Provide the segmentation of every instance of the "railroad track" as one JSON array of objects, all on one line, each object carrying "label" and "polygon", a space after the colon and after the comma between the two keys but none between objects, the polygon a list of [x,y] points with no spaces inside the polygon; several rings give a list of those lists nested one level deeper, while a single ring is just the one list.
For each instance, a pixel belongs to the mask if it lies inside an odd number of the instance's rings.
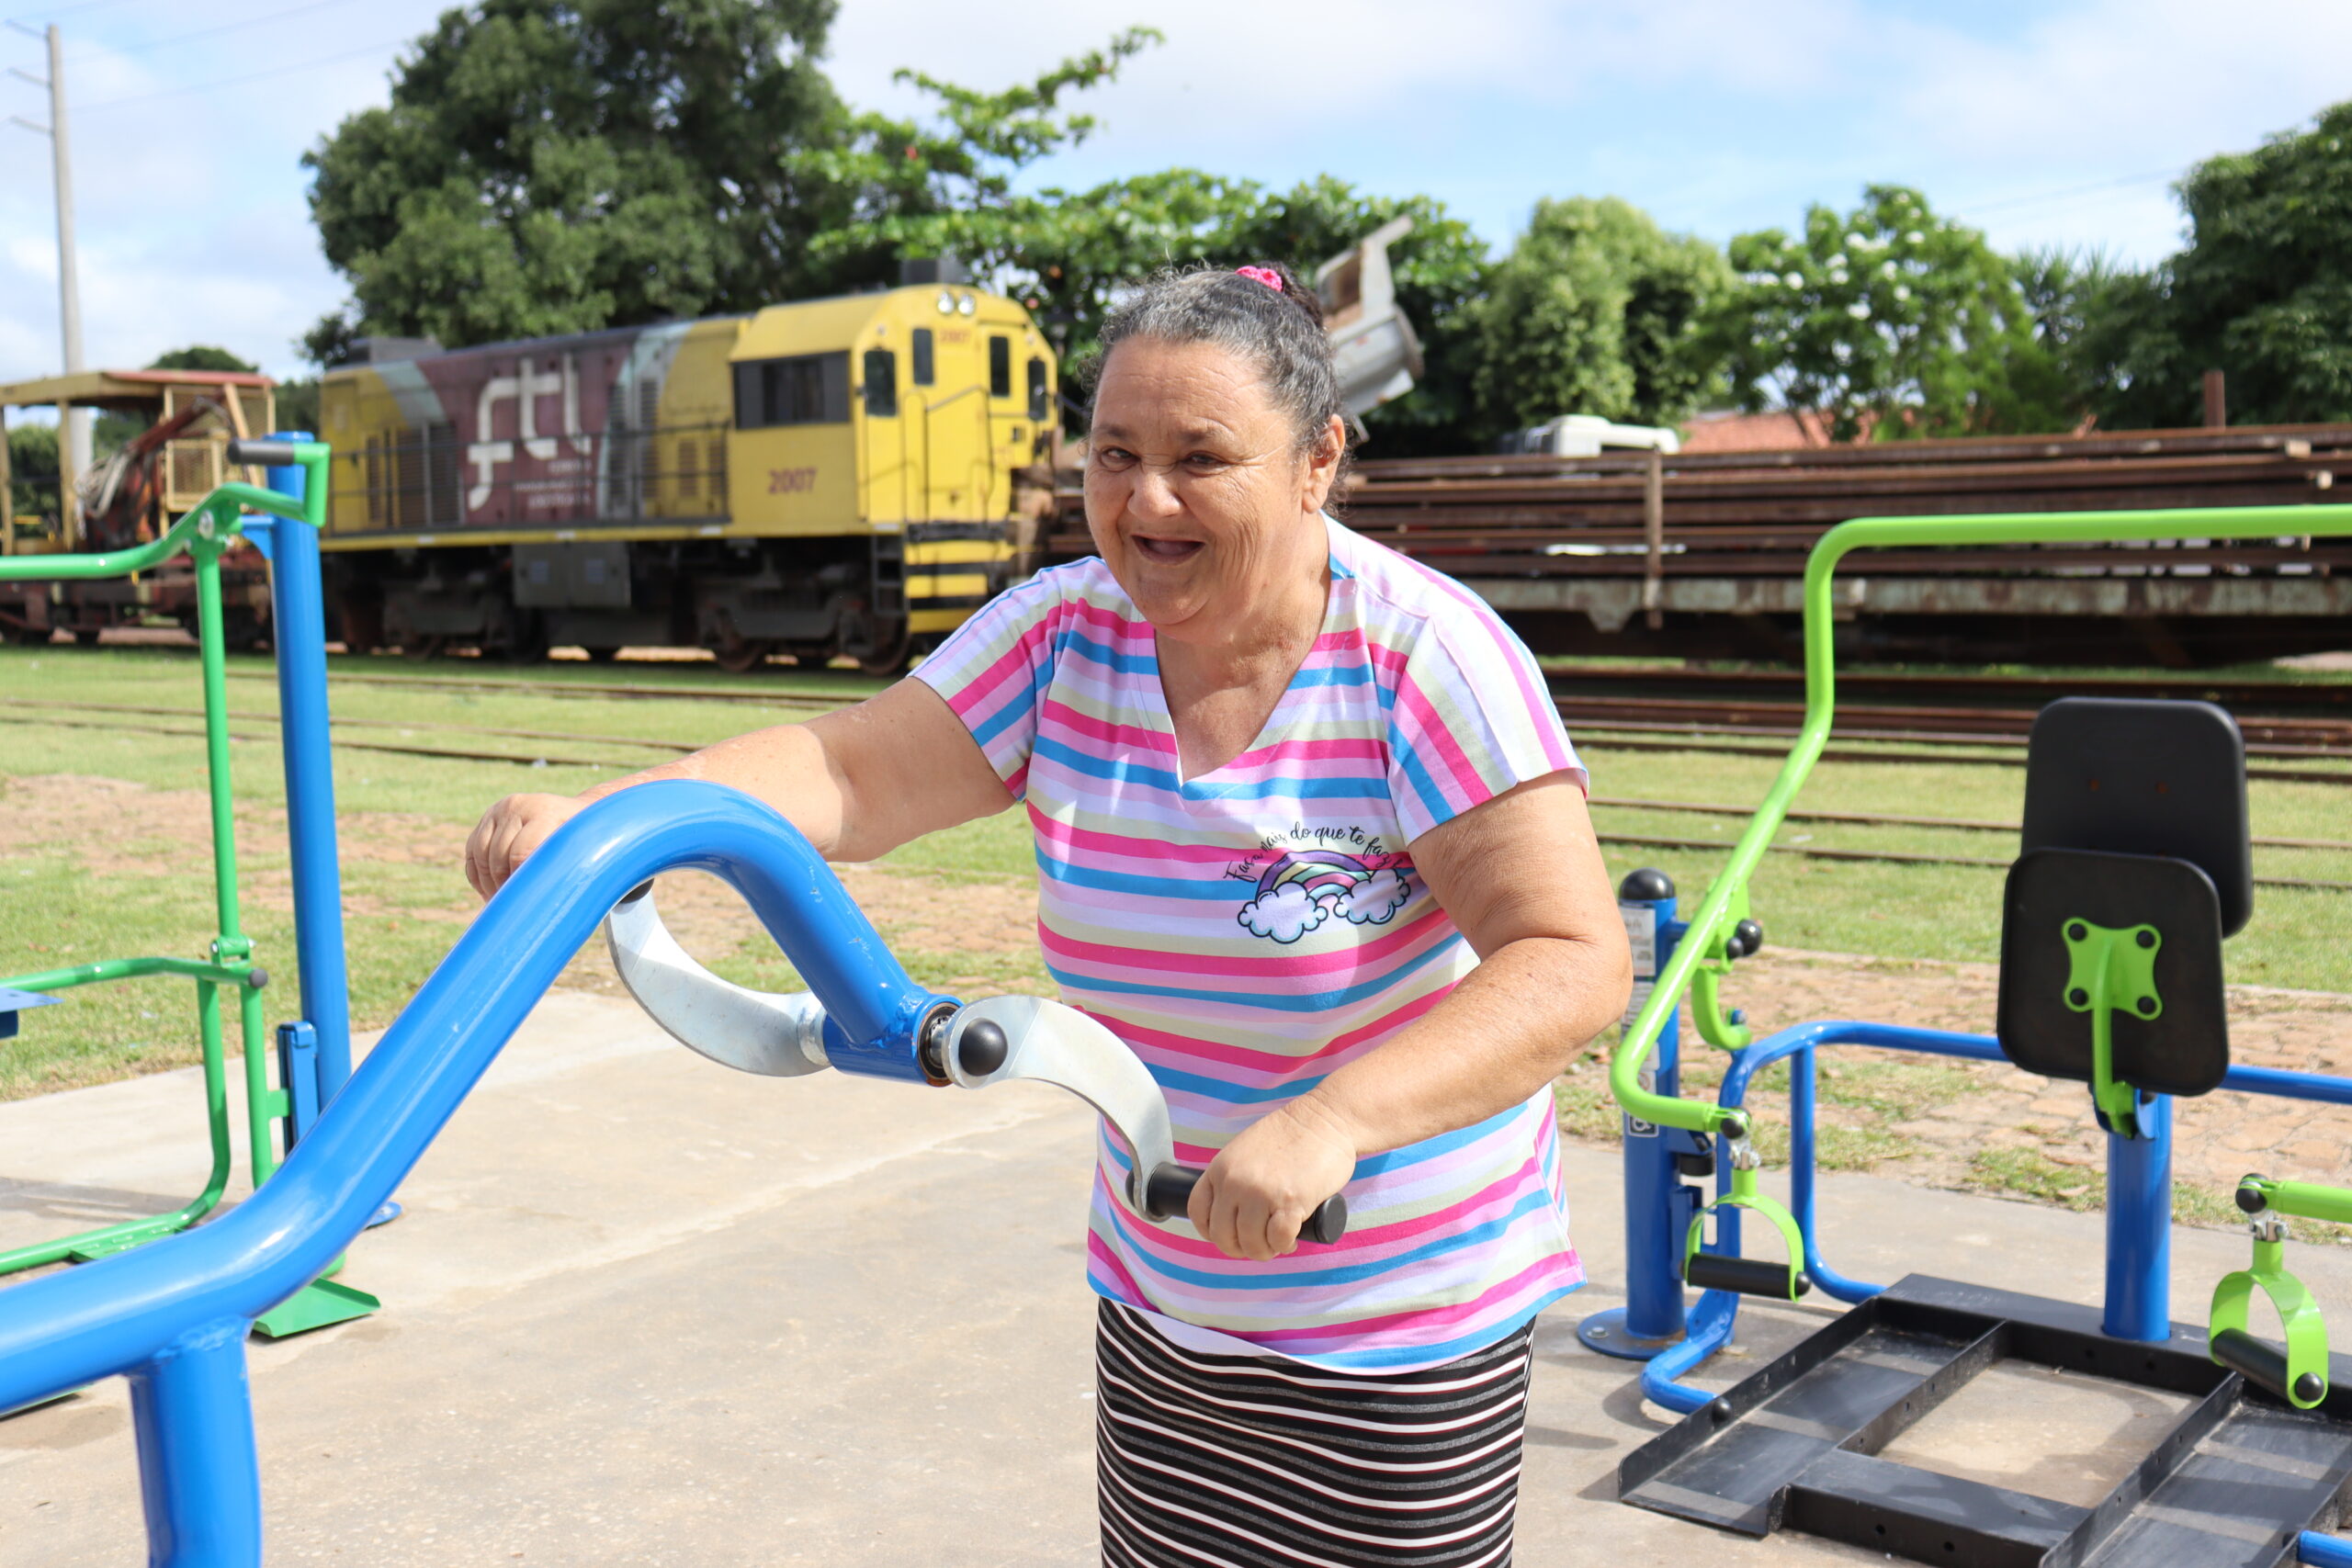
[{"label": "railroad track", "polygon": [[[2038,706],[2065,695],[2166,698],[2211,701],[2242,715],[2251,712],[2335,713],[2352,720],[2352,681],[2202,679],[2193,673],[2144,677],[1839,671],[1836,680],[1840,697],[1899,695],[1906,702],[1982,705],[2002,700]],[[1625,666],[1589,668],[1554,675],[1553,686],[1599,694],[1657,691],[1747,696],[1778,694],[1802,699],[1805,675],[1794,669],[1721,669]]]},{"label": "railroad track", "polygon": [[[1845,739],[1883,739],[1936,747],[2023,748],[2041,702],[2068,694],[2190,696],[2219,702],[2236,716],[2250,757],[2309,762],[2352,761],[2352,685],[2246,682],[2211,682],[1840,674],[1833,735]],[[1804,715],[1802,675],[1776,671],[1730,672],[1607,670],[1548,675],[1551,695],[1570,729],[1643,735],[1771,737],[1795,735]],[[1913,699],[1894,702],[1850,700],[1857,694]],[[2282,715],[2253,711],[2259,706],[2304,709]],[[1772,692],[1770,696],[1743,694],[1741,688]],[[2034,705],[2013,705],[2020,696],[2034,699]]]},{"label": "railroad track", "polygon": [[[330,744],[337,750],[537,767],[565,765],[629,773],[701,748],[701,743],[678,739],[404,720],[337,718],[335,729],[373,733],[333,735]],[[199,739],[204,735],[200,708],[0,696],[0,722]],[[1824,861],[2001,869],[2010,863],[2003,858],[1781,841],[1769,847],[1771,853]],[[1991,820],[1820,810],[1788,812],[1787,820],[1865,828],[1924,829],[1974,833],[2015,834],[2017,824]],[[515,752],[414,743],[405,737],[418,732],[441,737],[557,741],[567,746],[623,748],[640,754],[627,757],[579,755],[535,749]],[[1743,819],[1753,814],[1747,807],[1658,799],[1596,796],[1591,804],[1601,812],[1671,813]],[[1605,845],[1722,852],[1729,842],[1612,828],[1604,823],[1596,837]],[[2352,853],[2352,840],[2259,837],[2253,840],[2259,849]],[[2352,882],[2258,875],[2256,885],[2281,889],[2352,893]],[[277,715],[262,711],[232,711],[232,725],[277,725]],[[2274,773],[2268,776],[2352,784],[2352,774]],[[1843,753],[1826,750],[1825,761],[1886,761],[1884,752]],[[245,743],[275,741],[272,734],[232,728],[230,739]],[[1909,759],[1927,761],[2011,761],[1928,754]],[[1734,750],[1674,741],[1655,743],[1663,750]],[[1641,749],[1645,743],[1606,739],[1595,749]],[[1770,758],[1783,754],[1779,748],[1739,748]],[[403,732],[399,740],[381,735],[386,729]],[[729,694],[662,693],[725,697]],[[456,681],[452,684],[477,685],[489,682]]]}]

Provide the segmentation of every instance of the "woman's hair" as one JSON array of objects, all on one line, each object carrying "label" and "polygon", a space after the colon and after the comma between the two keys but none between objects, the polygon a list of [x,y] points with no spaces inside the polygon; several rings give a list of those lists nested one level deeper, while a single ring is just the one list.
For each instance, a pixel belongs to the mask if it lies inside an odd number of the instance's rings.
[{"label": "woman's hair", "polygon": [[[1163,271],[1147,281],[1112,310],[1101,333],[1099,349],[1085,371],[1091,392],[1114,347],[1130,338],[1150,338],[1174,344],[1205,344],[1225,349],[1253,367],[1293,426],[1298,453],[1305,456],[1323,440],[1334,414],[1348,423],[1318,297],[1283,264],[1271,263],[1241,272],[1215,267]],[[1344,446],[1329,503],[1334,510],[1340,503],[1347,454]],[[1278,290],[1252,274],[1270,274],[1281,282]]]}]

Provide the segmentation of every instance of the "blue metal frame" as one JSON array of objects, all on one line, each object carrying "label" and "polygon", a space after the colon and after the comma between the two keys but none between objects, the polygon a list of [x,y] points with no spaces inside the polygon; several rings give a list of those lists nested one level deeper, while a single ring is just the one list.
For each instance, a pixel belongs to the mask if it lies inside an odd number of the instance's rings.
[{"label": "blue metal frame", "polygon": [[261,1561],[261,1504],[243,1345],[251,1321],[319,1276],[391,1194],[582,943],[628,890],[661,872],[689,867],[719,875],[740,892],[825,1007],[833,1066],[857,1072],[920,1080],[919,1032],[933,1010],[956,1004],[911,980],[808,842],[775,811],[741,793],[699,781],[648,784],[594,805],[557,831],[484,909],[274,1176],[249,1201],[209,1225],[0,1292],[0,1409],[15,1408],[117,1373],[130,1380],[153,1568],[254,1568]]},{"label": "blue metal frame", "polygon": [[[291,525],[272,530],[273,637],[279,700],[299,984],[303,1018],[315,1032],[319,1104],[330,1103],[350,1076],[350,1023],[327,695],[326,638],[319,536],[315,528]],[[307,473],[300,465],[266,468],[267,488],[300,501],[305,497]],[[276,434],[271,439],[305,442],[313,438],[306,431]]]},{"label": "blue metal frame", "polygon": [[[1996,1037],[1860,1021],[1823,1021],[1789,1027],[1731,1055],[1716,1102],[1725,1108],[1739,1106],[1755,1074],[1778,1061],[1791,1059],[1791,1210],[1804,1236],[1805,1270],[1826,1293],[1850,1304],[1885,1289],[1842,1276],[1821,1260],[1816,1219],[1815,1049],[1827,1044],[1860,1045],[1987,1062],[2006,1061]],[[2108,1270],[2104,1332],[2120,1338],[2153,1341],[2169,1337],[2170,1150],[2173,1115],[2169,1096],[2143,1095],[2140,1139],[2109,1138]],[[1642,1373],[1644,1395],[1664,1408],[1685,1414],[1706,1406],[1713,1395],[1677,1381],[1730,1341],[1740,1300],[1735,1292],[1707,1291],[1691,1309],[1685,1341],[1652,1359]],[[2352,1104],[2352,1078],[2232,1065],[2220,1089],[2329,1103]],[[1740,1247],[1735,1210],[1718,1215],[1719,1235],[1710,1250],[1735,1255]],[[1728,1171],[1723,1171],[1718,1185],[1728,1191]]]},{"label": "blue metal frame", "polygon": [[[1694,1190],[1681,1182],[1674,1162],[1677,1152],[1701,1146],[1697,1136],[1679,1129],[1661,1128],[1621,1111],[1626,1251],[1626,1304],[1589,1314],[1577,1325],[1580,1342],[1599,1353],[1621,1359],[1647,1359],[1684,1337],[1686,1330],[1681,1239],[1697,1207]],[[1654,964],[1636,978],[1653,980],[1669,960],[1687,925],[1677,918],[1678,898],[1639,899],[1621,896],[1619,910],[1631,919],[1645,915],[1653,921]],[[1657,1094],[1679,1095],[1679,1011],[1663,1025],[1645,1076]]]}]

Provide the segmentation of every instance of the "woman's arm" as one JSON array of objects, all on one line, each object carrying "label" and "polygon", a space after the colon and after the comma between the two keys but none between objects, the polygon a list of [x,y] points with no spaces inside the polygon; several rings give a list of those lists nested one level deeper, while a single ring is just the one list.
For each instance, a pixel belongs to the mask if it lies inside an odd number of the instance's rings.
[{"label": "woman's arm", "polygon": [[1631,992],[1631,955],[1581,789],[1562,775],[1521,785],[1427,832],[1410,846],[1416,868],[1482,961],[1442,1001],[1403,1032],[1247,1129],[1221,1152],[1194,1192],[1188,1217],[1227,1256],[1268,1258],[1293,1251],[1304,1218],[1349,1179],[1358,1159],[1478,1122],[1527,1100],[1564,1071],[1577,1052],[1621,1016]]},{"label": "woman's arm", "polygon": [[487,811],[469,839],[465,859],[469,881],[487,899],[556,829],[594,800],[655,779],[698,779],[731,785],[765,801],[793,823],[828,861],[870,861],[921,835],[1003,810],[1012,799],[966,727],[944,699],[922,682],[908,678],[865,702],[802,724],[780,726],[730,739],[673,761],[593,787],[578,795],[521,795],[503,798]]}]

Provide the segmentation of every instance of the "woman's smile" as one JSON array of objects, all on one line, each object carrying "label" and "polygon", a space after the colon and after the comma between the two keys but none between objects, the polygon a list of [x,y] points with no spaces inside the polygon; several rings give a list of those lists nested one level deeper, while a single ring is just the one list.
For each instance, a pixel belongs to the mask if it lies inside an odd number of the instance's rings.
[{"label": "woman's smile", "polygon": [[1177,536],[1134,534],[1129,536],[1137,552],[1152,562],[1173,565],[1190,561],[1205,549],[1205,541]]}]

